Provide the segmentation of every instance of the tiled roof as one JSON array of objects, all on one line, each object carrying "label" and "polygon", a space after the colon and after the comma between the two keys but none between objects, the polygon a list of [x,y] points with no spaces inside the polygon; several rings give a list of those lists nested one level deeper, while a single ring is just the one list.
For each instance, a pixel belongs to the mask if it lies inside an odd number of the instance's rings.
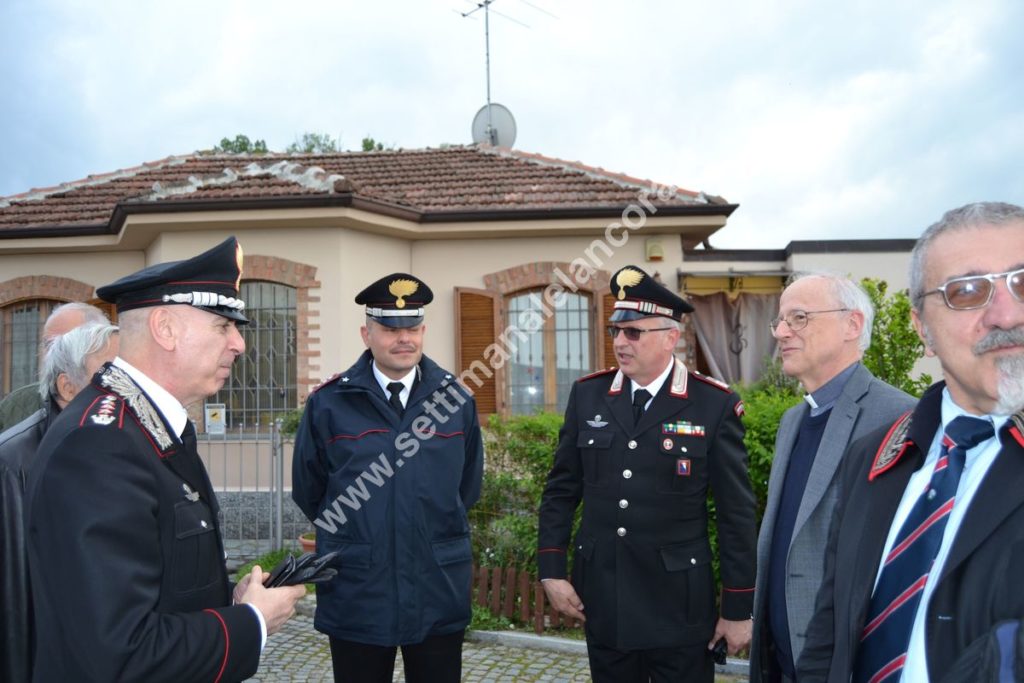
[{"label": "tiled roof", "polygon": [[[0,233],[37,228],[111,226],[116,206],[128,211],[142,204],[168,204],[185,200],[219,203],[291,198],[294,206],[339,194],[364,199],[367,206],[390,205],[427,219],[472,212],[620,209],[637,200],[638,190],[651,188],[653,183],[601,169],[504,148],[467,146],[435,149],[293,155],[231,155],[199,153],[172,157],[135,167],[0,199]],[[729,213],[733,207],[720,198],[683,190],[650,198],[659,207],[702,207],[710,213]]]}]

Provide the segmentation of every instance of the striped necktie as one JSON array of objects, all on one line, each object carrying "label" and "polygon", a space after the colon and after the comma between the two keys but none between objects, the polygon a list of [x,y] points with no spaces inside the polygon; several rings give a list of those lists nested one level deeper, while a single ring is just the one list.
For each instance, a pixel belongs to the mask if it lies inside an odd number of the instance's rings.
[{"label": "striped necktie", "polygon": [[959,481],[964,468],[967,451],[994,435],[991,421],[961,416],[950,422],[943,436],[941,452],[927,488],[918,499],[900,530],[889,553],[883,560],[884,565],[870,603],[867,623],[863,630],[852,679],[854,683],[880,683],[887,680],[895,681],[901,675],[917,610],[930,570],[941,544],[946,524],[953,507]]}]

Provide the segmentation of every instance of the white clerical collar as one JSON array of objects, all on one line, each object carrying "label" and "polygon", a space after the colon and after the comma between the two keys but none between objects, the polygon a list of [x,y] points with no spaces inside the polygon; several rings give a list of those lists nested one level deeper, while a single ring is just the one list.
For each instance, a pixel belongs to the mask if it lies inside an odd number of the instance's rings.
[{"label": "white clerical collar", "polygon": [[165,389],[142,372],[119,356],[114,359],[113,364],[124,370],[147,395],[167,422],[171,430],[175,436],[180,436],[183,432],[188,421],[188,413],[179,401]]}]

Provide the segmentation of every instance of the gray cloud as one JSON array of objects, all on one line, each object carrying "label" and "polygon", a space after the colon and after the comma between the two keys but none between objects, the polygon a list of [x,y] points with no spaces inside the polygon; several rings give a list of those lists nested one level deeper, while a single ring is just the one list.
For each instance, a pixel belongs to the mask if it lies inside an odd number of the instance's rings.
[{"label": "gray cloud", "polygon": [[[899,3],[727,0],[717,3],[615,3],[605,0],[533,0],[557,19],[516,0],[499,0],[495,8],[530,25],[529,29],[492,15],[492,96],[515,112],[520,130],[516,147],[722,195],[742,205],[714,245],[777,248],[794,239],[915,236],[947,208],[976,198],[1024,202],[1024,102],[1017,72],[1024,56],[1015,28],[1024,25],[1024,6],[1014,0],[917,0]],[[98,5],[62,0],[13,0],[0,8],[0,77],[10,93],[0,111],[0,196],[212,146],[222,137],[244,133],[280,150],[305,131],[327,132],[354,149],[365,134],[410,148],[469,142],[469,121],[484,101],[483,21],[462,19],[453,10],[473,7],[464,0],[433,4],[403,0],[377,5],[353,2],[183,2],[161,6],[115,0]]]}]

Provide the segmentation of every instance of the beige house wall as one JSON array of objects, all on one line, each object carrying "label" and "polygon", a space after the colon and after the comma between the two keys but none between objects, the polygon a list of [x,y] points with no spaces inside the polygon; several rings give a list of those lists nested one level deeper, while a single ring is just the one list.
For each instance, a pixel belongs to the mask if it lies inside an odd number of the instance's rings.
[{"label": "beige house wall", "polygon": [[858,280],[865,277],[884,279],[891,289],[904,289],[908,287],[909,252],[872,252],[870,253],[835,253],[793,254],[790,259],[791,271],[823,270],[850,275]]},{"label": "beige house wall", "polygon": [[49,275],[72,279],[97,287],[107,284],[113,280],[111,273],[131,273],[146,265],[143,254],[139,252],[119,252],[102,251],[88,254],[72,253],[32,252],[13,254],[0,254],[0,281],[5,281],[20,277],[28,276]]}]

